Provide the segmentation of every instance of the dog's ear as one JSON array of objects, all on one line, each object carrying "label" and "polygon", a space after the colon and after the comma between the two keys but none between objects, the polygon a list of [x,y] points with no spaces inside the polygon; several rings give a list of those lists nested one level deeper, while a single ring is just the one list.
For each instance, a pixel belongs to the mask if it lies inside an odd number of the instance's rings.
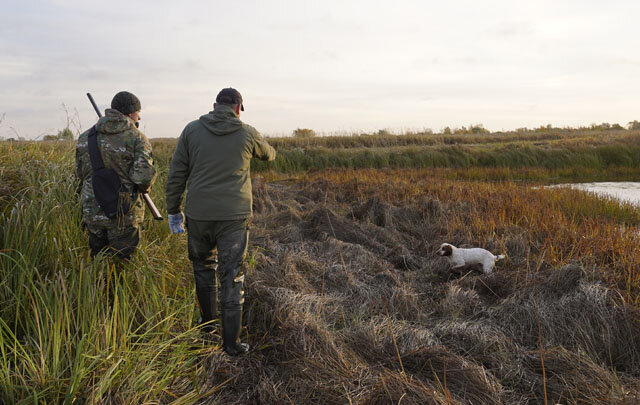
[{"label": "dog's ear", "polygon": [[444,245],[442,249],[444,252],[442,256],[451,256],[453,251],[452,246],[450,245]]}]

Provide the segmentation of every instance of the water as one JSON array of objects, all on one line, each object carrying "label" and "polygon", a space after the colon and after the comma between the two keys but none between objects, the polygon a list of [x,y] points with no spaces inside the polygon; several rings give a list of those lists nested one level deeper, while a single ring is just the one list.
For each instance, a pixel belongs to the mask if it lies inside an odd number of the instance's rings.
[{"label": "water", "polygon": [[585,183],[563,184],[555,186],[553,187],[569,187],[615,198],[621,201],[633,203],[634,204],[640,206],[640,182],[600,182],[596,183]]}]

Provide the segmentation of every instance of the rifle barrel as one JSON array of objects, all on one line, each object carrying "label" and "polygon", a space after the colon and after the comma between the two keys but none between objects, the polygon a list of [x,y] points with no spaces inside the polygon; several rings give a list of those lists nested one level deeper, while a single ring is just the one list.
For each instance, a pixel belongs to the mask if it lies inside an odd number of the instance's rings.
[{"label": "rifle barrel", "polygon": [[97,114],[101,119],[102,115],[95,101],[90,93],[87,93],[87,97],[88,97],[91,103]]}]

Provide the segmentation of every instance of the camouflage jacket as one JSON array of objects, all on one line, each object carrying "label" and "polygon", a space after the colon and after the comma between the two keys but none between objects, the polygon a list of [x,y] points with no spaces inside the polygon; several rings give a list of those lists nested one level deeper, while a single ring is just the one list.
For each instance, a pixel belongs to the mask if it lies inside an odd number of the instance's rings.
[{"label": "camouflage jacket", "polygon": [[94,196],[92,181],[92,168],[88,148],[88,130],[80,135],[76,147],[76,174],[79,180],[84,222],[88,225],[96,226],[136,225],[143,219],[144,209],[139,193],[148,190],[154,182],[155,176],[155,170],[153,163],[151,144],[142,132],[138,130],[132,120],[115,109],[107,109],[104,116],[96,124],[98,148],[101,154],[105,167],[113,169],[118,175],[122,184],[127,191],[121,193],[120,198],[130,199],[132,203],[129,213],[111,221],[99,206]]}]

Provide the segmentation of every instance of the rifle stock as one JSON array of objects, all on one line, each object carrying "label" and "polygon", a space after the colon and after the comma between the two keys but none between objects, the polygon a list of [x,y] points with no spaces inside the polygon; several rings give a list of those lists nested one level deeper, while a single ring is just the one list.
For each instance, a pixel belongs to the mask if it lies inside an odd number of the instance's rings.
[{"label": "rifle stock", "polygon": [[[152,200],[148,193],[141,193],[142,198],[155,220],[164,220],[160,212]],[[102,115],[100,111],[91,94],[87,92],[87,96],[89,99],[98,116],[99,116],[101,119]]]}]

